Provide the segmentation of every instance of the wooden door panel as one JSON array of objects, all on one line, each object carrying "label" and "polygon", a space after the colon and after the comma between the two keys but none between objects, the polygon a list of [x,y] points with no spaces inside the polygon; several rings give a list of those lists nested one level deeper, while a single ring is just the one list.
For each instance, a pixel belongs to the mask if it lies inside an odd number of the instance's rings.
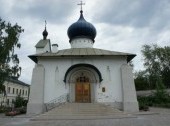
[{"label": "wooden door panel", "polygon": [[90,86],[90,84],[88,83],[77,83],[76,85],[76,89],[75,93],[76,97],[76,102],[91,102]]},{"label": "wooden door panel", "polygon": [[83,86],[83,102],[90,102],[90,84],[88,83],[84,83]]},{"label": "wooden door panel", "polygon": [[77,83],[76,86],[76,102],[82,102],[83,90],[82,84]]}]

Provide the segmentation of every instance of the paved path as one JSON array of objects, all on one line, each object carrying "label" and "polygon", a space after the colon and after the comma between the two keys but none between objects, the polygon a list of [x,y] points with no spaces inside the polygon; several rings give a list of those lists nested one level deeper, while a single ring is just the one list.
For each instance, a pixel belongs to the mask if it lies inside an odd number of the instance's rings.
[{"label": "paved path", "polygon": [[[0,126],[170,126],[170,109],[151,108],[150,110],[151,110],[150,112],[146,112],[134,113],[130,115],[136,116],[133,118],[118,118],[106,119],[108,118],[100,119],[81,119],[77,120],[72,119],[62,120],[31,120],[31,117],[23,116],[19,116],[14,118],[1,116],[0,121]],[[34,118],[36,117],[32,117],[32,119]]]}]

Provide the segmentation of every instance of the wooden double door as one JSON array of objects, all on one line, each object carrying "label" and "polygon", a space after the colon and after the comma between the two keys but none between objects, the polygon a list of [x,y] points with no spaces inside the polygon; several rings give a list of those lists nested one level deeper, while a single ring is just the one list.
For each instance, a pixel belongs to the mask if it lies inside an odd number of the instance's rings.
[{"label": "wooden double door", "polygon": [[91,98],[90,83],[88,82],[77,82],[75,88],[75,98],[76,102],[86,103],[90,103],[91,102]]}]

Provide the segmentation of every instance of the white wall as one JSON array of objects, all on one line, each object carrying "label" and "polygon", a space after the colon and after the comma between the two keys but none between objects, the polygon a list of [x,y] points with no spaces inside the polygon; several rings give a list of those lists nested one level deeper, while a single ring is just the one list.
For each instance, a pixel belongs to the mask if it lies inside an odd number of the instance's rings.
[{"label": "white wall", "polygon": [[[98,102],[122,102],[122,92],[121,81],[121,77],[120,68],[122,64],[126,62],[126,60],[124,60],[121,58],[114,58],[116,59],[95,60],[94,64],[99,70],[102,74],[103,80],[99,86],[97,86],[97,98]],[[102,87],[105,87],[105,91],[107,92],[102,92]]]},{"label": "white wall", "polygon": [[[4,86],[5,86],[6,94],[7,92],[6,97],[3,97],[3,95],[0,95],[0,103],[3,102],[5,102],[4,106],[5,104],[6,106],[7,98],[9,101],[9,105],[10,107],[13,99],[14,102],[16,98],[19,94],[20,94],[21,97],[22,97],[26,100],[28,100],[29,92],[29,87],[27,86],[21,85],[13,82],[5,81]],[[10,91],[8,91],[8,88],[10,88]],[[13,89],[14,87],[14,91],[13,93]],[[17,94],[17,90],[18,88],[18,92]],[[21,95],[20,93],[20,89],[21,91]],[[23,95],[23,91],[24,89],[24,93]]]},{"label": "white wall", "polygon": [[75,38],[77,39],[73,39],[71,42],[71,48],[93,48],[93,41],[91,39],[85,38]]},{"label": "white wall", "polygon": [[36,54],[47,52],[50,52],[51,51],[50,48],[51,50],[50,43],[49,41],[45,46],[44,48],[36,48]]},{"label": "white wall", "polygon": [[[63,82],[65,73],[69,68],[70,67],[75,64],[84,63],[90,64],[95,66],[98,68],[102,75],[103,80],[102,82],[97,84],[96,87],[96,101],[99,102],[122,102],[122,96],[121,77],[120,68],[122,64],[126,63],[126,58],[124,57],[115,57],[111,59],[102,57],[103,58],[87,58],[89,59],[84,58],[66,59],[64,57],[60,59],[40,59],[38,63],[43,65],[45,69],[45,84],[44,93],[45,91],[44,98],[44,102],[46,103],[56,98],[65,93],[69,93],[69,84],[66,84]],[[102,87],[105,87],[106,91],[107,92],[102,92]]]}]

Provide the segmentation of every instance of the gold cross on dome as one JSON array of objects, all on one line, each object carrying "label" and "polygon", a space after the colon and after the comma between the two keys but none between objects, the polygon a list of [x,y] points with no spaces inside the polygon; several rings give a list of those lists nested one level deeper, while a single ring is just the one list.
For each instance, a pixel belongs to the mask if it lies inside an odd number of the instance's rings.
[{"label": "gold cross on dome", "polygon": [[81,0],[79,4],[76,4],[81,6],[81,12],[82,10],[82,5],[85,5],[85,2],[84,4]]}]

